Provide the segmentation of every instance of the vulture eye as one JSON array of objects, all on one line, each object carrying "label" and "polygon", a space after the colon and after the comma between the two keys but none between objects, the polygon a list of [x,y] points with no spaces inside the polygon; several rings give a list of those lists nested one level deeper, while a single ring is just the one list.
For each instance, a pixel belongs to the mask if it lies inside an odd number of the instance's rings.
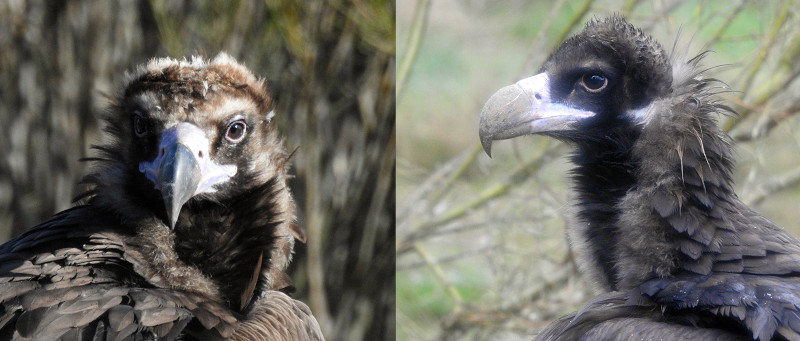
[{"label": "vulture eye", "polygon": [[232,143],[237,143],[241,141],[244,137],[246,132],[246,128],[247,128],[246,124],[242,119],[237,121],[233,122],[229,125],[225,134],[226,140]]},{"label": "vulture eye", "polygon": [[581,79],[581,83],[584,88],[588,91],[593,93],[597,93],[603,90],[607,86],[608,82],[607,78],[601,75],[595,74],[584,74]]},{"label": "vulture eye", "polygon": [[147,134],[148,132],[148,126],[146,121],[145,120],[138,111],[134,114],[133,119],[133,129],[136,135],[136,136],[141,137]]}]

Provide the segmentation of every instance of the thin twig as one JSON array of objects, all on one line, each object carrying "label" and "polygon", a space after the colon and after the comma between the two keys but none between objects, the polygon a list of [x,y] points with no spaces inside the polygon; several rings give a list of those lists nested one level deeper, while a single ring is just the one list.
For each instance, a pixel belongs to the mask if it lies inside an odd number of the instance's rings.
[{"label": "thin twig", "polygon": [[774,44],[780,30],[786,21],[790,7],[790,1],[786,1],[783,8],[780,11],[778,15],[773,22],[770,31],[766,37],[765,43],[763,45],[759,50],[757,57],[744,81],[743,97],[745,97],[749,91],[756,73],[760,70],[764,62],[769,51]]},{"label": "thin twig", "polygon": [[414,250],[420,255],[436,277],[443,286],[448,294],[453,300],[455,304],[454,313],[456,313],[460,310],[463,303],[463,298],[456,288],[450,283],[441,267],[437,264],[421,243],[414,243]]},{"label": "thin twig", "polygon": [[797,168],[781,176],[772,179],[759,185],[755,192],[757,193],[747,201],[748,205],[757,205],[763,201],[767,197],[775,193],[800,184],[800,168]]},{"label": "thin twig", "polygon": [[[433,264],[443,264],[482,254],[498,249],[499,244],[494,244],[483,247],[475,249],[469,249],[463,252],[443,257],[433,260]],[[409,270],[423,266],[428,265],[428,261],[423,261],[419,262],[415,262],[396,266],[397,271]]]},{"label": "thin twig", "polygon": [[745,1],[740,1],[732,11],[730,11],[721,24],[717,29],[711,36],[706,46],[711,46],[717,42],[721,36],[728,28],[734,21],[734,20],[745,7]]},{"label": "thin twig", "polygon": [[549,51],[553,51],[562,41],[566,39],[569,34],[577,27],[578,27],[581,21],[588,12],[593,4],[594,0],[586,0],[576,11],[562,32],[556,38],[553,42],[553,44],[549,50]]},{"label": "thin twig", "polygon": [[448,177],[444,179],[441,185],[437,190],[432,192],[429,197],[429,202],[434,203],[438,202],[443,196],[451,190],[456,179],[462,176],[465,171],[473,164],[477,157],[483,150],[480,145],[476,144],[469,152],[467,156],[454,172],[451,173]]},{"label": "thin twig", "polygon": [[400,97],[403,92],[405,83],[418,54],[419,48],[421,44],[423,34],[425,30],[430,6],[430,0],[418,0],[408,39],[406,43],[406,52],[401,60],[397,71],[396,92],[396,97]]},{"label": "thin twig", "polygon": [[527,181],[532,173],[538,170],[555,156],[565,149],[565,145],[561,144],[553,148],[547,150],[541,155],[529,161],[522,164],[518,167],[500,183],[493,184],[478,194],[477,198],[467,203],[447,211],[436,219],[431,220],[417,224],[417,226],[409,229],[412,233],[403,241],[396,244],[396,254],[399,255],[410,250],[418,237],[429,233],[435,228],[446,224],[457,219],[474,210],[488,203],[492,200],[505,194],[512,188],[520,183]]}]

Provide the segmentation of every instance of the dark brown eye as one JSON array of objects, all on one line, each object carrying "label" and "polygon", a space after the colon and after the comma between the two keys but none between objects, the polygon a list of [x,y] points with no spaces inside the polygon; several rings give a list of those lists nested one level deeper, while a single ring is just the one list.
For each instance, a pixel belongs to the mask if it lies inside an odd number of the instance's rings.
[{"label": "dark brown eye", "polygon": [[247,127],[244,121],[240,120],[231,123],[228,127],[225,136],[226,140],[232,143],[237,143],[241,141],[244,137],[246,132]]},{"label": "dark brown eye", "polygon": [[146,121],[145,120],[138,111],[133,115],[133,129],[135,133],[138,137],[142,137],[148,133],[148,126]]},{"label": "dark brown eye", "polygon": [[607,78],[601,75],[597,74],[584,74],[581,80],[583,87],[590,92],[596,93],[601,91],[607,86],[608,82]]}]

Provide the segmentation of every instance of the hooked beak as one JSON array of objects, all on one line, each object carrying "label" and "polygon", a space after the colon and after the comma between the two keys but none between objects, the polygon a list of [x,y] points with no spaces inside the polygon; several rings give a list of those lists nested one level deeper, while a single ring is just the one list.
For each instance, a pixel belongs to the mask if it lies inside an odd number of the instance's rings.
[{"label": "hooked beak", "polygon": [[545,72],[539,74],[502,88],[493,94],[484,106],[481,112],[479,126],[479,137],[485,152],[491,157],[491,146],[493,141],[507,139],[530,134],[543,134],[569,131],[573,130],[576,123],[594,116],[593,112],[571,108],[560,104],[551,102],[549,78]]},{"label": "hooked beak", "polygon": [[168,221],[170,228],[174,228],[176,224],[182,207],[187,201],[198,194],[215,192],[214,185],[227,181],[237,172],[236,165],[220,165],[211,160],[210,155],[208,151],[210,144],[204,132],[195,125],[188,123],[181,123],[176,126],[165,131],[161,135],[159,143],[159,153],[154,160],[140,163],[139,170],[153,183],[155,188],[161,192]]}]

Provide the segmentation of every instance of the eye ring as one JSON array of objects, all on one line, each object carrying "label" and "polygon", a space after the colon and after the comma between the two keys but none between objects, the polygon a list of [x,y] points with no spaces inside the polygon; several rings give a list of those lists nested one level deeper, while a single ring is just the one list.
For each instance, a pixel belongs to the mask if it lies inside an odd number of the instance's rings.
[{"label": "eye ring", "polygon": [[229,142],[233,143],[237,143],[241,142],[244,138],[246,134],[247,129],[247,125],[244,120],[238,120],[229,124],[226,130],[225,135],[225,139]]},{"label": "eye ring", "polygon": [[143,137],[149,133],[149,129],[148,124],[146,120],[143,116],[141,112],[137,110],[134,113],[132,120],[133,131],[137,137]]},{"label": "eye ring", "polygon": [[602,91],[607,87],[608,83],[608,79],[604,76],[599,74],[594,74],[588,73],[581,76],[581,85],[588,91],[592,93],[598,93]]}]

